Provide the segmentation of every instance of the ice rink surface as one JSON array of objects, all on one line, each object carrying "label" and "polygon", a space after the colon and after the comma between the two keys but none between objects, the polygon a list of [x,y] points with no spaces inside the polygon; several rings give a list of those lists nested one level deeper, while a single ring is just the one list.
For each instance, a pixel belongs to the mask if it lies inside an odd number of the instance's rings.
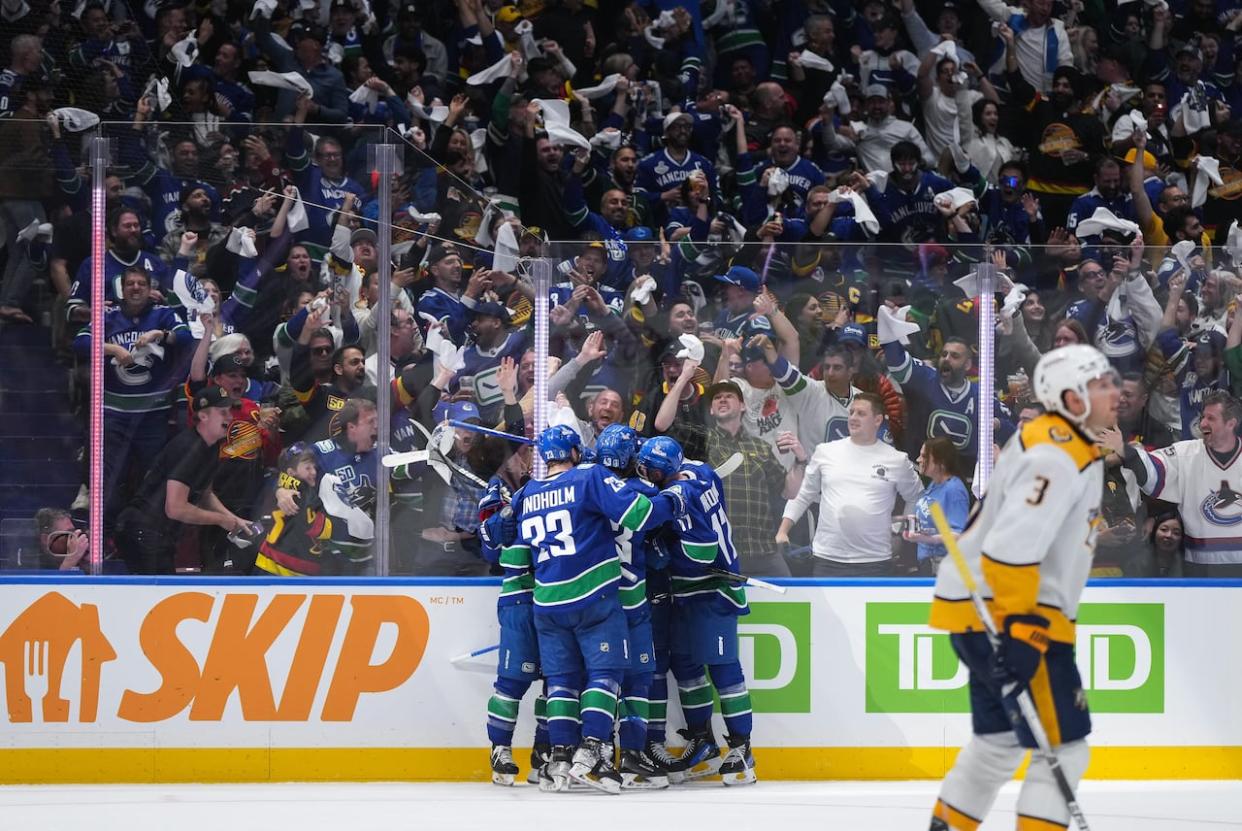
[{"label": "ice rink surface", "polygon": [[[724,789],[720,784],[700,783],[659,792],[628,792],[615,797],[590,793],[543,794],[528,785],[505,789],[486,784],[307,784],[0,787],[0,828],[24,831],[155,831],[237,831],[287,829],[298,831],[370,831],[374,829],[517,831],[532,829],[656,831],[660,829],[758,829],[762,831],[926,829],[938,782],[762,782],[753,787]],[[1242,829],[1242,782],[1084,782],[1080,800],[1093,831]],[[1014,828],[1013,810],[1018,784],[1008,785],[982,829],[989,831]]]}]

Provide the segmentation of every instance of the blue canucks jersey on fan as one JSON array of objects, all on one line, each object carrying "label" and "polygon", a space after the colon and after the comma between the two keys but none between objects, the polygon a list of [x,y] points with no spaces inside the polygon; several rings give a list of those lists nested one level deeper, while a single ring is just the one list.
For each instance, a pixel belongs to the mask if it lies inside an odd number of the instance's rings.
[{"label": "blue canucks jersey on fan", "polygon": [[424,292],[418,300],[416,308],[419,314],[428,314],[447,325],[450,339],[459,346],[465,343],[469,316],[468,311],[462,300],[437,287]]},{"label": "blue canucks jersey on fan", "polygon": [[[157,412],[171,407],[170,393],[179,380],[173,346],[168,346],[162,356],[145,349],[127,366],[121,367],[112,359],[105,359],[103,408],[113,414],[131,414]],[[168,306],[150,304],[137,316],[130,317],[119,307],[106,311],[104,317],[105,343],[117,344],[131,351],[144,332],[163,330],[171,331],[176,338],[189,339],[188,329]],[[74,343],[75,351],[82,356],[89,355],[92,344],[92,334],[89,324],[77,334]]]},{"label": "blue canucks jersey on fan", "polygon": [[684,160],[678,163],[665,148],[653,154],[642,159],[638,165],[635,180],[635,190],[642,192],[649,202],[657,202],[661,193],[678,186],[689,177],[694,170],[701,170],[706,174],[712,194],[718,193],[717,174],[713,164],[705,157],[689,150]]},{"label": "blue canucks jersey on fan", "polygon": [[749,337],[758,334],[773,335],[771,324],[767,317],[749,311],[736,315],[731,315],[727,309],[723,309],[717,316],[714,322],[716,336],[723,339],[742,338],[744,343]]},{"label": "blue canucks jersey on fan", "polygon": [[498,371],[503,358],[509,357],[519,364],[526,347],[526,337],[522,331],[515,331],[508,334],[496,348],[484,351],[477,343],[470,344],[463,353],[464,365],[457,375],[458,382],[473,387],[475,400],[479,407],[481,418],[488,424],[496,423],[496,417],[503,406],[503,394],[497,382]]},{"label": "blue canucks jersey on fan", "polygon": [[1083,299],[1070,304],[1065,315],[1081,323],[1094,344],[1120,372],[1141,371],[1146,363],[1146,349],[1141,345],[1137,324],[1133,316],[1127,315],[1115,319],[1109,315],[1105,304],[1097,300]]},{"label": "blue canucks jersey on fan", "polygon": [[[761,223],[767,218],[768,205],[766,188],[759,187],[764,173],[769,168],[778,166],[769,158],[756,159],[747,153],[738,158],[738,187],[755,185],[753,198],[746,201],[742,216],[744,223]],[[823,184],[826,180],[822,171],[810,160],[798,156],[792,164],[782,168],[789,175],[789,191],[793,196],[793,203],[799,216],[803,213],[806,198],[810,189]]]},{"label": "blue canucks jersey on fan", "polygon": [[[142,251],[129,261],[121,260],[114,250],[110,249],[106,253],[104,263],[104,278],[106,294],[103,302],[113,304],[122,302],[122,277],[126,269],[133,267],[142,267],[151,278],[151,289],[160,291],[166,286],[167,278],[165,263],[157,254],[149,251]],[[66,304],[67,316],[77,307],[90,307],[92,300],[91,294],[92,278],[92,257],[87,257],[79,267]]]},{"label": "blue canucks jersey on fan", "polygon": [[[596,285],[596,289],[600,294],[606,306],[614,313],[620,315],[624,308],[625,297],[624,293],[603,285]],[[576,287],[573,282],[566,282],[553,285],[550,289],[550,297],[553,305],[564,305],[568,304]],[[585,317],[590,316],[590,310],[584,302],[578,306],[578,315]]]},{"label": "blue canucks jersey on fan", "polygon": [[16,109],[25,77],[7,68],[0,72],[0,117],[12,116]]},{"label": "blue canucks jersey on fan", "polygon": [[333,474],[339,478],[348,495],[352,496],[361,488],[374,487],[377,480],[378,455],[374,449],[362,453],[352,452],[342,447],[336,439],[328,439],[314,443],[313,448],[319,470],[325,474]]},{"label": "blue canucks jersey on fan", "polygon": [[676,603],[708,601],[716,611],[727,614],[742,615],[749,613],[745,591],[739,583],[708,571],[707,566],[739,573],[739,558],[733,543],[730,524],[727,516],[723,484],[712,468],[703,462],[689,460],[684,462],[679,472],[683,476],[669,486],[681,491],[685,499],[687,514],[676,522],[679,549],[670,560],[669,569],[672,590]]},{"label": "blue canucks jersey on fan", "polygon": [[545,479],[528,482],[512,502],[518,521],[518,543],[503,550],[500,563],[506,568],[519,568],[531,563],[535,576],[534,600],[537,612],[577,611],[603,598],[615,597],[622,578],[612,523],[636,533],[652,523],[661,523],[672,517],[667,500],[660,496],[653,500],[600,465],[582,464]]},{"label": "blue canucks jersey on fan", "polygon": [[[909,408],[904,450],[913,458],[918,452],[926,438],[940,436],[950,439],[961,454],[973,462],[978,453],[978,437],[975,427],[978,417],[979,386],[977,381],[968,381],[962,391],[954,393],[946,389],[941,382],[939,371],[932,365],[912,358],[900,343],[884,344],[885,359],[891,375],[907,391],[906,400]],[[993,414],[1003,422],[1010,421],[1009,410],[996,398],[993,405]]]}]

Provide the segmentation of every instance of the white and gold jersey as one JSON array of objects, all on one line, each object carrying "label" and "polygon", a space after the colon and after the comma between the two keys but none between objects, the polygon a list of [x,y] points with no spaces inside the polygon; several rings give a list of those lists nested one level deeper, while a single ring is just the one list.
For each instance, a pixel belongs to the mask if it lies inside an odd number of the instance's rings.
[{"label": "white and gold jersey", "polygon": [[[984,498],[976,507],[958,543],[999,628],[1010,614],[1040,614],[1050,620],[1050,639],[1074,644],[1074,625],[1080,598],[1091,568],[1103,486],[1103,466],[1098,448],[1066,419],[1050,412],[1027,423],[1010,441],[1000,455]],[[929,625],[952,632],[982,631],[982,626],[956,567],[946,561],[939,570]]]}]

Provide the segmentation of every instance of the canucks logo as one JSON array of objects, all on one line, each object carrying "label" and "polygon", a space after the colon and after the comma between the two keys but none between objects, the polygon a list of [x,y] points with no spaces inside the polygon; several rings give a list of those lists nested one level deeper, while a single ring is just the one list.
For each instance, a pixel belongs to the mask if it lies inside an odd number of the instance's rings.
[{"label": "canucks logo", "polygon": [[1200,508],[1203,515],[1208,521],[1217,526],[1233,526],[1242,523],[1242,494],[1233,490],[1225,480],[1221,480],[1220,488],[1209,493],[1201,504]]},{"label": "canucks logo", "polygon": [[966,448],[970,443],[973,433],[973,422],[968,418],[951,410],[937,409],[930,414],[927,424],[927,437],[940,436],[948,437],[959,450]]}]

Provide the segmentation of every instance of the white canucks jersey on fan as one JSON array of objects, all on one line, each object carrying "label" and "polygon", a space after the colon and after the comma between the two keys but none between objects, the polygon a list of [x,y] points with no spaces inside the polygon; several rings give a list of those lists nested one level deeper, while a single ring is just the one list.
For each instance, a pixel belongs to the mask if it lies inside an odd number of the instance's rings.
[{"label": "white canucks jersey on fan", "polygon": [[1153,452],[1136,447],[1139,459],[1148,474],[1141,488],[1147,495],[1179,505],[1184,529],[1185,556],[1188,562],[1207,565],[1242,564],[1242,442],[1224,465],[1215,459],[1203,440],[1186,440]]},{"label": "white canucks jersey on fan", "polygon": [[[1074,644],[1074,623],[1083,589],[1091,568],[1103,486],[1103,466],[1097,447],[1060,415],[1049,413],[1030,421],[1008,442],[999,457],[987,491],[959,540],[965,560],[998,621],[1008,615],[1039,613],[1050,620],[1049,637],[1055,641]],[[943,566],[938,573],[929,625],[953,632],[978,631],[982,628],[957,569]]]}]

